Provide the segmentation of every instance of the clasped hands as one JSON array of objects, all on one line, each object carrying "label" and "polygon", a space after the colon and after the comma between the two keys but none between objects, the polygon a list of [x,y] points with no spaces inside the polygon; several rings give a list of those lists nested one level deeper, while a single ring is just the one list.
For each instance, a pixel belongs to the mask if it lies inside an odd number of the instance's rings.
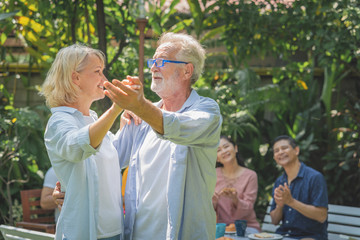
[{"label": "clasped hands", "polygon": [[214,192],[213,199],[214,204],[218,205],[217,204],[220,197],[221,196],[223,196],[231,199],[235,205],[236,205],[238,201],[237,192],[235,188],[225,188],[218,192]]},{"label": "clasped hands", "polygon": [[118,79],[113,79],[112,82],[104,82],[104,86],[107,90],[104,90],[105,95],[109,97],[112,101],[122,108],[133,112],[141,107],[143,102],[145,101],[143,90],[143,87],[138,77],[127,76],[127,78],[122,81],[116,80]]},{"label": "clasped hands", "polygon": [[114,103],[114,104],[123,109],[127,109],[125,110],[121,117],[121,124],[120,129],[126,124],[130,124],[132,118],[135,124],[139,125],[142,121],[138,116],[133,113],[133,110],[139,109],[139,106],[142,106],[141,102],[145,100],[143,90],[143,86],[138,77],[127,76],[122,82],[116,79],[113,79],[112,82],[103,82],[106,89],[104,92],[106,96],[108,96]]},{"label": "clasped hands", "polygon": [[285,205],[290,205],[294,199],[293,198],[289,187],[286,182],[284,185],[279,185],[274,191],[274,199],[277,205],[281,207],[282,207]]}]

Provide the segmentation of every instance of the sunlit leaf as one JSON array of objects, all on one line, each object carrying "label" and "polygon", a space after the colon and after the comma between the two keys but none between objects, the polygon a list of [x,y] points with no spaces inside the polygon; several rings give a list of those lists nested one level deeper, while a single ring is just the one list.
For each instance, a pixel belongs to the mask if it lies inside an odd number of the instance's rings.
[{"label": "sunlit leaf", "polygon": [[18,20],[19,24],[23,25],[24,27],[28,27],[32,29],[34,31],[38,33],[42,31],[44,29],[44,25],[43,27],[42,25],[27,17],[23,16],[20,16]]},{"label": "sunlit leaf", "polygon": [[27,31],[23,30],[22,33],[22,34],[28,41],[32,42],[36,42],[38,39],[38,37],[31,31]]},{"label": "sunlit leaf", "polygon": [[40,58],[44,61],[46,61],[50,59],[50,56],[48,55],[44,55]]},{"label": "sunlit leaf", "polygon": [[90,33],[94,34],[95,32],[95,26],[94,28],[93,24],[89,23],[89,29]]},{"label": "sunlit leaf", "polygon": [[192,25],[190,24],[194,21],[191,19],[186,19],[188,20],[184,20],[174,25],[170,28],[170,31],[174,32],[178,32],[181,31],[187,26]]},{"label": "sunlit leaf", "polygon": [[7,38],[7,35],[5,33],[1,33],[0,38],[0,45],[3,45],[5,42]]},{"label": "sunlit leaf", "polygon": [[31,4],[29,5],[28,6],[29,10],[34,11],[32,12],[37,12],[38,10],[37,6],[35,4]]},{"label": "sunlit leaf", "polygon": [[226,26],[223,25],[223,26],[218,27],[209,31],[202,37],[200,41],[203,42],[207,40],[212,38],[217,35],[224,32],[226,30]]}]

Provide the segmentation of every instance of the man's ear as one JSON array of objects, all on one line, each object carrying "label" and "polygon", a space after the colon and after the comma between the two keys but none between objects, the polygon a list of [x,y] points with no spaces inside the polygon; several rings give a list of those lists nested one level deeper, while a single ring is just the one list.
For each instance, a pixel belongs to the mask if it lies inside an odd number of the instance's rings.
[{"label": "man's ear", "polygon": [[193,74],[194,68],[193,64],[191,63],[189,63],[185,65],[185,75],[189,80]]},{"label": "man's ear", "polygon": [[300,150],[299,146],[296,146],[295,149],[296,155],[298,156],[300,152]]}]

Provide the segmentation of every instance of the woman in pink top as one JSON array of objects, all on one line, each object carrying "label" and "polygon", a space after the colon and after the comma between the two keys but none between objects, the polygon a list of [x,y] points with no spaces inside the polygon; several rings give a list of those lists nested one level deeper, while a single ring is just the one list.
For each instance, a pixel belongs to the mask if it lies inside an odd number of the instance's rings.
[{"label": "woman in pink top", "polygon": [[246,168],[243,161],[238,154],[238,149],[234,142],[229,138],[225,136],[221,136],[220,142],[217,153],[217,165],[216,163],[217,181],[215,191],[213,198],[213,205],[217,215],[217,223],[223,223],[230,224],[239,219],[247,220],[247,233],[256,233],[260,231],[260,225],[257,221],[254,209],[254,204],[256,200],[258,188],[257,174],[252,170]]}]

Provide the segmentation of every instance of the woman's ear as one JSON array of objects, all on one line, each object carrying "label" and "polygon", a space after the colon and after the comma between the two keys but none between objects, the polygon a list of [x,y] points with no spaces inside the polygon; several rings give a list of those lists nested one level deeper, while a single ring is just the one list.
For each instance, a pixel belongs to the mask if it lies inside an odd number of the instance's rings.
[{"label": "woman's ear", "polygon": [[75,71],[73,71],[71,76],[72,78],[72,82],[77,85],[78,85],[78,84],[79,80],[78,82],[79,78],[78,73]]}]

